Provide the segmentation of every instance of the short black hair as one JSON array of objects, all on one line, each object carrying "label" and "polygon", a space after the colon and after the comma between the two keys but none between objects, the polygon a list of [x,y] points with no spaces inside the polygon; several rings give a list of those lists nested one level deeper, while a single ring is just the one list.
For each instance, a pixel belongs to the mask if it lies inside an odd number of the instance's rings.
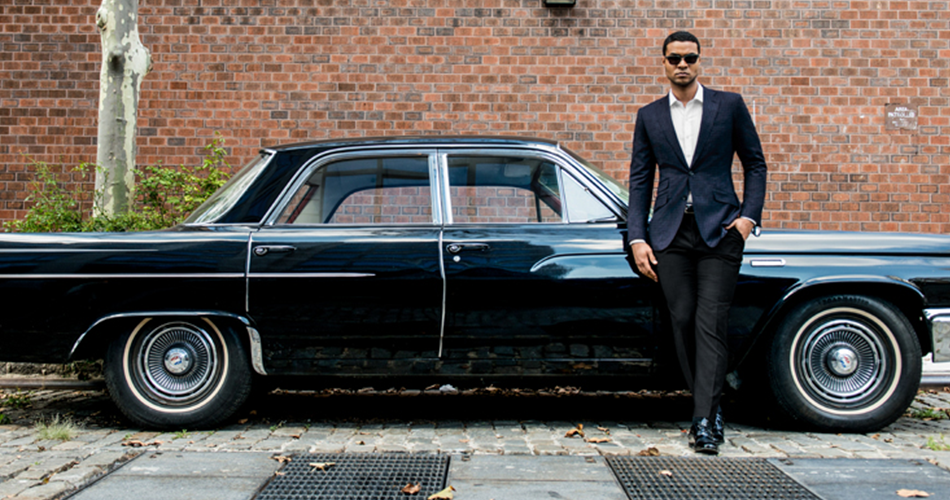
[{"label": "short black hair", "polygon": [[670,34],[664,41],[662,48],[662,52],[665,57],[666,51],[668,45],[673,42],[694,42],[697,46],[697,50],[701,53],[701,47],[698,38],[686,31],[680,31]]}]

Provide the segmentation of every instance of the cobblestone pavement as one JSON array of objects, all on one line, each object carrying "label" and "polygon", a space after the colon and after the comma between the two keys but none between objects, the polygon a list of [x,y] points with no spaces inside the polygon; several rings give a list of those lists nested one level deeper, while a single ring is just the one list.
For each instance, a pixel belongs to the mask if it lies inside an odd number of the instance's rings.
[{"label": "cobblestone pavement", "polygon": [[[491,394],[442,394],[437,391],[373,392],[364,391],[276,392],[258,399],[234,424],[211,430],[184,430],[170,433],[151,432],[129,427],[102,390],[70,391],[64,390],[0,391],[0,480],[0,498],[57,499],[87,484],[145,450],[206,452],[211,453],[262,451],[277,455],[310,452],[391,452],[473,454],[560,455],[658,454],[675,456],[692,455],[686,444],[687,422],[675,419],[690,412],[688,397],[679,393],[581,393],[564,389],[538,392]],[[724,457],[875,458],[923,459],[950,471],[950,440],[950,391],[920,391],[909,413],[889,427],[873,434],[827,434],[770,428],[752,408],[727,407],[727,442],[721,449]],[[74,424],[71,437],[56,436],[56,419]],[[584,435],[566,437],[572,429],[582,430]]]}]

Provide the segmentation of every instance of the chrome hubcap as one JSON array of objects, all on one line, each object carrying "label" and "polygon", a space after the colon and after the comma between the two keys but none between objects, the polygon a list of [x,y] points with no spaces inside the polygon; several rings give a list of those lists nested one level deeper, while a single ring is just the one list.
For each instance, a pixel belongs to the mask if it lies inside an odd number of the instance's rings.
[{"label": "chrome hubcap", "polygon": [[853,317],[838,317],[820,324],[809,332],[798,352],[798,369],[806,389],[815,396],[843,408],[856,407],[875,397],[883,382],[888,369],[886,349],[880,334],[865,322]]},{"label": "chrome hubcap", "polygon": [[191,366],[192,360],[187,350],[177,347],[168,350],[165,355],[164,363],[167,371],[175,375],[180,375],[186,372]]},{"label": "chrome hubcap", "polygon": [[192,323],[176,322],[162,325],[154,329],[143,337],[131,354],[135,363],[138,380],[137,384],[148,398],[172,406],[183,406],[202,399],[220,378],[221,369],[217,346],[213,338],[208,332]]}]

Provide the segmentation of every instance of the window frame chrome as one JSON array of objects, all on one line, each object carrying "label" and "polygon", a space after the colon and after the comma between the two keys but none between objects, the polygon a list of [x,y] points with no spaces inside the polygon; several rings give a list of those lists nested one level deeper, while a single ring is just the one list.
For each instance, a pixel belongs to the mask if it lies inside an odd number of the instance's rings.
[{"label": "window frame chrome", "polygon": [[[328,227],[337,228],[358,226],[399,227],[409,226],[418,227],[437,227],[442,225],[438,202],[440,198],[439,192],[437,162],[432,158],[436,153],[436,149],[424,148],[390,148],[369,149],[363,148],[347,151],[336,151],[318,155],[307,161],[287,184],[263,219],[261,227],[302,228],[315,228]],[[373,224],[283,224],[276,222],[292,199],[294,195],[316,170],[334,162],[356,159],[386,157],[421,157],[426,156],[429,173],[430,203],[431,218],[429,222],[387,223]]]},{"label": "window frame chrome", "polygon": [[[558,192],[562,205],[561,222],[538,222],[530,224],[548,225],[571,224],[584,224],[584,222],[571,222],[569,218],[569,208],[570,200],[565,197],[563,188],[564,184],[563,175],[569,175],[582,187],[592,190],[599,182],[590,180],[587,175],[576,173],[586,168],[577,165],[572,161],[567,161],[570,157],[557,147],[551,150],[537,147],[526,148],[506,147],[469,147],[439,148],[438,154],[442,179],[444,220],[446,225],[495,225],[502,226],[523,225],[519,223],[456,223],[452,215],[452,209],[448,170],[448,156],[493,156],[497,157],[512,156],[544,160],[553,163],[557,168]],[[617,216],[617,209],[610,203],[605,203],[604,190],[599,187],[590,193]],[[624,219],[618,216],[618,221]]]}]

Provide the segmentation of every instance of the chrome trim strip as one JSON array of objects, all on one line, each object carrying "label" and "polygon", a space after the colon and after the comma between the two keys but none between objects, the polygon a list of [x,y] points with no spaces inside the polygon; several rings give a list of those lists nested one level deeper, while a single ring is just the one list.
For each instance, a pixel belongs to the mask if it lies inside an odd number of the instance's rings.
[{"label": "chrome trim strip", "polygon": [[438,246],[439,250],[438,254],[439,258],[439,267],[443,285],[442,288],[441,315],[439,346],[438,357],[442,357],[443,346],[445,327],[447,294],[447,283],[444,260],[443,237],[443,231],[439,232]]},{"label": "chrome trim strip", "polygon": [[72,347],[68,359],[73,359],[73,356],[81,343],[88,333],[104,322],[116,319],[147,317],[165,317],[169,316],[226,317],[238,320],[243,323],[246,327],[250,327],[250,321],[245,317],[231,313],[220,311],[142,311],[144,312],[122,313],[114,314],[102,317],[95,322],[81,334]]},{"label": "chrome trim strip", "polygon": [[244,273],[179,273],[157,274],[105,274],[91,273],[89,274],[0,274],[0,279],[111,279],[120,278],[127,279],[160,278],[167,278],[182,279],[189,278],[212,279],[227,279],[244,278]]},{"label": "chrome trim strip", "polygon": [[932,309],[925,309],[923,312],[928,324],[932,338],[932,350],[933,354],[932,359],[934,363],[946,362],[950,362],[950,308],[936,308]]},{"label": "chrome trim strip", "polygon": [[753,258],[749,260],[752,267],[784,267],[786,263],[785,259],[779,258],[767,259]]},{"label": "chrome trim strip", "polygon": [[357,273],[335,272],[324,272],[320,273],[253,273],[248,275],[248,279],[255,278],[356,278],[375,277],[376,273]]},{"label": "chrome trim strip", "polygon": [[160,250],[155,248],[143,249],[121,249],[111,248],[107,249],[63,248],[50,249],[32,248],[23,247],[25,248],[10,248],[0,249],[0,253],[21,253],[25,252],[32,253],[118,253],[141,252],[157,252]]},{"label": "chrome trim strip", "polygon": [[251,260],[252,252],[251,252],[253,241],[253,233],[251,233],[248,238],[246,256],[245,277],[245,313],[249,315],[249,278],[251,270]]},{"label": "chrome trim strip", "polygon": [[939,316],[950,315],[950,308],[935,308],[931,309],[924,309],[923,313],[925,318],[929,321]]},{"label": "chrome trim strip", "polygon": [[442,191],[439,186],[442,178],[438,155],[436,154],[430,154],[428,157],[429,170],[430,192],[430,208],[433,218],[433,222],[437,225],[442,225],[443,221],[442,198]]},{"label": "chrome trim strip", "polygon": [[251,350],[251,360],[254,371],[260,375],[267,375],[263,363],[262,344],[259,332],[254,328],[250,326],[246,326],[249,335],[249,339]]},{"label": "chrome trim strip", "polygon": [[445,225],[454,225],[454,219],[451,208],[451,194],[448,177],[448,162],[447,158],[448,154],[440,150],[437,156],[439,165],[440,175],[440,181],[441,191],[446,194],[442,199],[442,204],[441,209],[444,215],[444,221]]}]

